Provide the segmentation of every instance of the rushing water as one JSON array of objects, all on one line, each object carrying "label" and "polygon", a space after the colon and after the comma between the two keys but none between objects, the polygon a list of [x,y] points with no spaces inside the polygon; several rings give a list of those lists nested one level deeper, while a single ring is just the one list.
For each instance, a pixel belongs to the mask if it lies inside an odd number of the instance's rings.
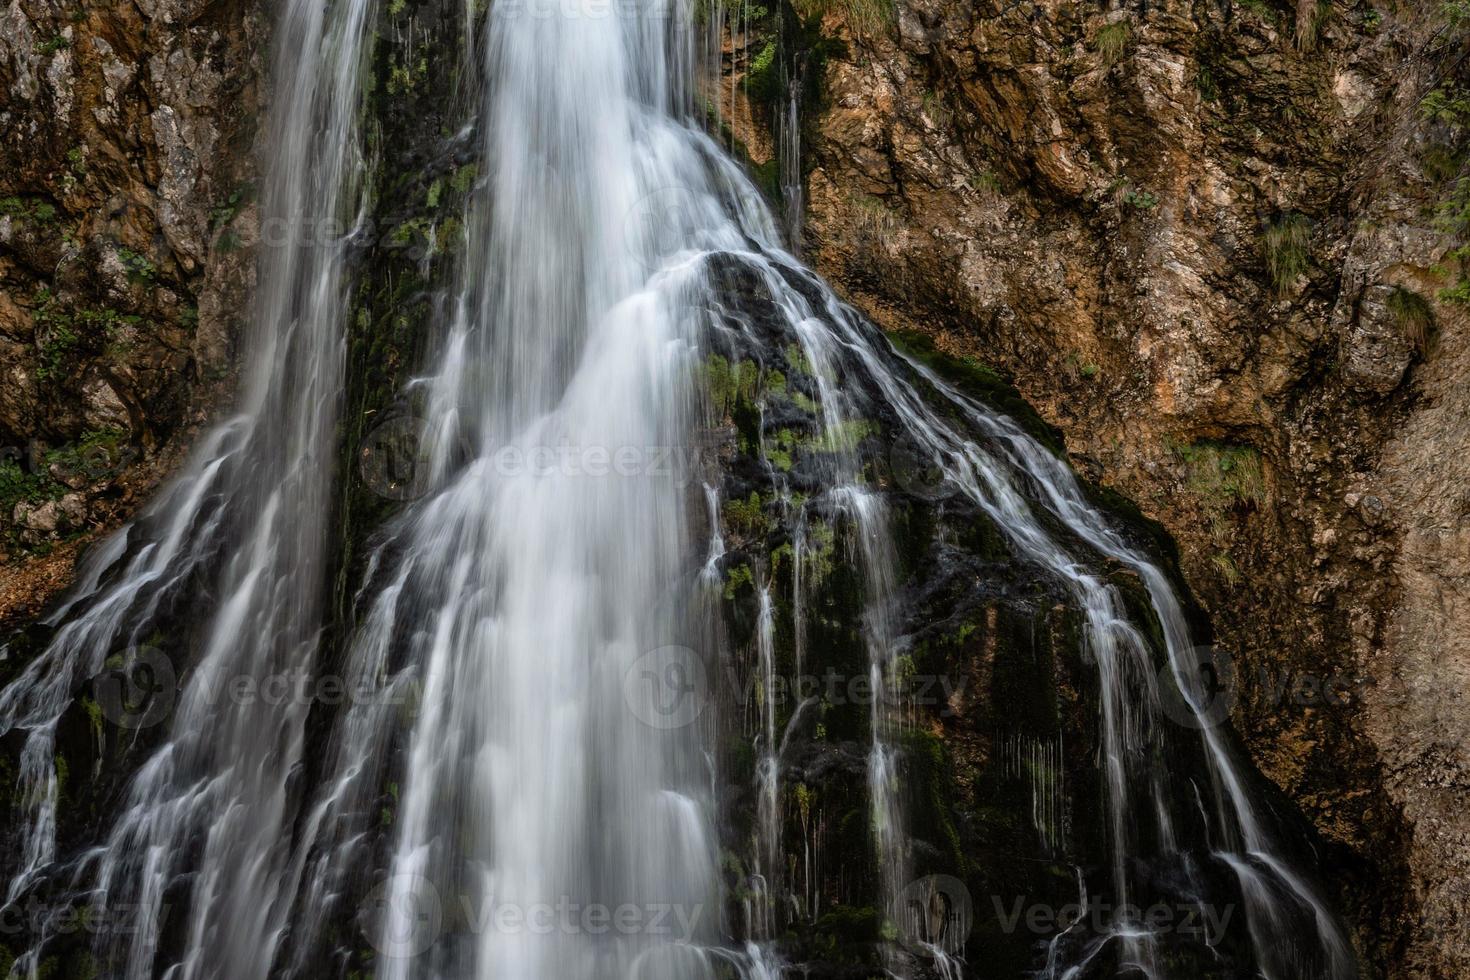
[{"label": "rushing water", "polygon": [[[59,879],[101,904],[137,906],[141,928],[97,942],[107,974],[131,978],[313,976],[349,921],[368,937],[375,976],[575,979],[801,976],[782,954],[781,929],[821,914],[817,839],[784,840],[786,749],[809,703],[778,715],[774,575],[758,569],[754,662],[760,691],[745,727],[756,755],[754,843],[736,917],[722,868],[721,699],[682,699],[721,668],[689,647],[731,655],[717,611],[727,567],[719,454],[684,453],[725,423],[702,378],[710,354],[732,348],[797,350],[810,375],[821,449],[817,492],[797,493],[764,422],[757,451],[792,528],[795,673],[803,671],[808,514],[842,515],[862,574],[870,704],[865,768],[880,907],[895,924],[928,915],[933,889],[913,905],[915,856],[904,801],[901,597],[889,493],[871,478],[875,440],[852,433],[880,405],[886,437],[934,472],[931,491],[969,502],[1003,531],[1016,555],[1062,586],[1082,616],[1085,654],[1098,670],[1109,891],[1116,906],[1142,896],[1139,862],[1178,862],[1182,825],[1204,823],[1212,859],[1236,875],[1255,954],[1239,975],[1354,977],[1353,954],[1320,897],[1277,849],[1219,727],[1200,721],[1200,807],[1174,812],[1159,760],[1163,687],[1182,689],[1187,716],[1206,712],[1190,632],[1167,578],[1093,507],[1066,466],[1013,423],[901,356],[787,251],[770,212],[740,168],[697,122],[698,35],[682,12],[560,0],[494,4],[478,44],[480,181],[470,198],[450,306],[413,394],[421,405],[426,490],[378,533],[358,584],[344,662],[347,688],[372,692],[331,715],[319,748],[307,745],[309,704],[221,697],[232,680],[316,671],[323,628],[351,235],[324,244],[304,230],[264,260],[250,373],[240,413],[205,438],[187,468],[138,521],[96,551],[69,600],[50,615],[51,643],[0,696],[0,724],[25,733],[19,788],[26,818],[10,901]],[[298,223],[308,214],[357,221],[366,167],[357,146],[370,1],[290,2],[280,21],[267,216]],[[145,645],[160,628],[185,635],[176,705],[100,838],[73,854],[58,854],[55,730],[80,687],[117,657],[171,674],[175,663]],[[1104,953],[1152,978],[1176,976],[1151,929],[1121,917],[1084,937],[1057,936],[1037,962],[1047,978],[1078,977]],[[966,976],[963,937],[884,945],[890,976]],[[1156,651],[1096,564],[1103,558],[1133,570],[1146,590],[1166,646]],[[1036,817],[1048,850],[1059,850],[1057,748],[1048,750]],[[526,926],[525,917],[623,909],[628,929]],[[800,131],[793,85],[782,145],[794,169]],[[746,308],[753,293],[774,315],[760,333]],[[43,934],[12,975],[37,974]],[[386,829],[376,806],[386,784],[396,805]]]}]

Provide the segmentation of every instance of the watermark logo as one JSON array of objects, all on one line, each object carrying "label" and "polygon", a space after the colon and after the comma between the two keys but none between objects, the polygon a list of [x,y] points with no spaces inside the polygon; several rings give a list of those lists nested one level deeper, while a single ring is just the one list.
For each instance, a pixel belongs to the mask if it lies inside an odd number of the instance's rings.
[{"label": "watermark logo", "polygon": [[924,500],[933,500],[943,496],[947,477],[939,459],[934,452],[925,447],[908,432],[904,430],[892,442],[889,453],[889,469],[896,486],[903,491]]},{"label": "watermark logo", "polygon": [[1113,932],[1146,932],[1154,935],[1173,934],[1200,940],[1213,946],[1222,941],[1235,912],[1235,905],[1219,907],[1206,904],[1158,902],[1145,907],[1127,903],[1115,904],[1096,898],[1085,898],[1078,902],[1059,905],[1043,902],[1029,902],[1024,895],[1008,901],[1000,895],[991,897],[997,924],[1003,933],[1012,934],[1022,930],[1043,937],[1067,931],[1081,924],[1097,935]]},{"label": "watermark logo", "polygon": [[733,230],[742,215],[756,216],[764,213],[766,206],[759,193],[752,190],[742,190],[734,197],[718,196],[702,188],[671,186],[645,193],[628,211],[623,224],[625,245],[630,253],[638,257],[648,271],[656,271],[670,257],[700,242],[702,233],[728,228]]},{"label": "watermark logo", "polygon": [[[703,458],[714,456],[719,444],[712,435],[702,432],[694,434],[690,445],[609,445],[563,442],[555,445],[510,443],[482,452],[476,462],[493,476],[509,479],[640,479],[666,482],[682,489],[700,477]],[[398,416],[384,422],[365,436],[358,453],[359,474],[365,487],[388,499],[401,502],[417,500],[432,490],[434,429],[427,420],[412,416]],[[461,438],[456,448],[461,457],[474,456],[469,444]]]},{"label": "watermark logo", "polygon": [[1157,682],[1161,709],[1169,720],[1183,727],[1199,730],[1216,727],[1227,720],[1240,692],[1234,661],[1229,652],[1213,646],[1193,646],[1186,653],[1181,678],[1177,676],[1171,663],[1165,663],[1158,673]]},{"label": "watermark logo", "polygon": [[1365,695],[1368,684],[1365,678],[1336,673],[1322,674],[1306,671],[1274,671],[1265,665],[1250,673],[1241,671],[1230,652],[1214,646],[1195,646],[1186,651],[1182,680],[1177,680],[1172,665],[1167,663],[1158,671],[1157,684],[1161,708],[1166,717],[1177,725],[1196,730],[1208,729],[1227,723],[1236,705],[1241,702],[1272,709],[1287,707],[1329,709],[1350,706]]},{"label": "watermark logo", "polygon": [[177,695],[177,679],[172,662],[161,650],[147,646],[134,646],[109,659],[103,672],[93,679],[94,697],[103,718],[115,725],[128,730],[144,729],[160,722],[172,711]]},{"label": "watermark logo", "polygon": [[649,268],[656,268],[662,260],[687,246],[699,225],[699,213],[702,202],[690,189],[683,187],[670,187],[654,191],[640,198],[627,215],[624,226],[625,244],[630,254],[641,257]]},{"label": "watermark logo", "polygon": [[52,905],[33,894],[0,907],[0,936],[28,935],[35,936],[87,935],[94,938],[108,936],[131,936],[145,933],[168,918],[170,907],[165,903],[156,909],[147,904],[93,900],[81,905]]},{"label": "watermark logo", "polygon": [[971,896],[965,884],[957,878],[946,875],[932,875],[910,882],[898,896],[898,940],[911,949],[938,948],[950,955],[960,955],[973,929],[974,911]]},{"label": "watermark logo", "polygon": [[422,875],[401,873],[390,876],[370,892],[363,906],[365,913],[365,934],[373,948],[382,956],[392,959],[403,959],[416,957],[429,950],[442,934],[444,919],[443,904],[438,889]]},{"label": "watermark logo", "polygon": [[428,492],[431,475],[430,443],[428,425],[424,420],[411,416],[400,416],[388,420],[373,429],[364,439],[359,450],[359,472],[365,485],[379,496],[396,501],[413,501]]},{"label": "watermark logo", "polygon": [[921,673],[900,668],[881,678],[866,670],[848,674],[829,668],[822,673],[776,674],[767,678],[751,665],[745,671],[729,660],[714,670],[695,651],[683,646],[664,646],[644,654],[625,671],[623,682],[624,699],[629,709],[646,724],[659,729],[675,729],[694,723],[719,692],[726,691],[741,704],[761,703],[767,706],[792,706],[818,701],[829,707],[889,705],[895,708],[935,708],[942,717],[953,717],[959,710],[968,681],[963,678]]},{"label": "watermark logo", "polygon": [[409,959],[425,954],[447,934],[451,920],[455,930],[475,935],[530,936],[649,936],[679,947],[692,942],[704,916],[704,904],[584,902],[565,895],[549,901],[505,901],[496,896],[446,895],[425,876],[399,872],[375,887],[362,904],[360,922],[370,945],[385,959]]},{"label": "watermark logo", "polygon": [[712,693],[708,671],[699,655],[687,647],[671,645],[657,648],[642,655],[626,670],[623,679],[623,693],[627,705],[638,719],[653,728],[664,730],[682,728],[697,721],[711,699]]}]

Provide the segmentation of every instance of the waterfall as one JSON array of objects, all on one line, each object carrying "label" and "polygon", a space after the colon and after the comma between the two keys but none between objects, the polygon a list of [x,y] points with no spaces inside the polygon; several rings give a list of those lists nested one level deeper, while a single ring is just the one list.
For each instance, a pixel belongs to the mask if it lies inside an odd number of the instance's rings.
[{"label": "waterfall", "polygon": [[[105,936],[100,951],[112,975],[140,978],[156,975],[157,929],[164,889],[187,871],[193,878],[180,957],[182,976],[265,977],[270,961],[260,955],[282,929],[289,898],[285,868],[295,814],[290,781],[304,750],[305,701],[275,706],[229,696],[231,684],[311,672],[317,632],[342,370],[345,231],[360,217],[355,195],[365,170],[355,139],[364,33],[373,5],[355,0],[331,6],[299,1],[284,8],[275,68],[279,98],[270,125],[271,158],[261,214],[281,246],[265,247],[239,413],[202,439],[184,471],[135,522],[94,553],[80,571],[78,588],[46,621],[57,629],[49,645],[0,696],[0,729],[28,732],[28,778],[55,769],[50,757],[55,726],[81,683],[118,661],[130,688],[141,670],[158,682],[149,704],[98,693],[100,713],[129,731],[166,722],[168,733],[133,779],[107,838],[78,858],[73,872],[95,881],[94,906],[136,905],[141,923],[133,937]],[[13,900],[37,881],[55,856],[55,782],[41,779],[27,835],[27,863],[9,888]],[[196,613],[198,625],[186,630],[181,621]]]},{"label": "waterfall", "polygon": [[[20,787],[26,819],[9,901],[59,881],[107,906],[139,906],[142,928],[97,943],[110,975],[140,978],[319,976],[322,965],[383,978],[746,980],[804,975],[783,935],[823,919],[833,820],[798,772],[793,747],[822,725],[825,696],[781,696],[819,663],[808,632],[832,626],[813,602],[838,562],[853,564],[861,663],[846,689],[866,692],[859,744],[863,816],[842,826],[872,844],[864,866],[834,868],[871,907],[879,967],[894,978],[978,976],[959,879],[915,878],[939,860],[915,843],[912,744],[927,722],[907,694],[912,649],[899,519],[915,501],[993,522],[1012,556],[1069,597],[1085,661],[1096,668],[1104,889],[1118,909],[1165,887],[1139,870],[1155,861],[1194,903],[1242,899],[1253,949],[1237,975],[1279,975],[1288,950],[1320,980],[1355,977],[1351,949],[1323,900],[1275,839],[1221,728],[1208,722],[1193,640],[1168,577],[1097,509],[1066,465],[1011,420],[899,352],[792,255],[800,208],[798,88],[793,81],[780,130],[786,232],[693,103],[702,70],[691,10],[583,0],[495,2],[472,44],[472,127],[482,173],[465,206],[466,241],[412,397],[425,442],[413,493],[375,530],[343,624],[326,611],[338,434],[353,235],[321,235],[324,219],[349,229],[367,222],[369,168],[358,145],[373,3],[290,1],[280,19],[265,214],[291,230],[288,245],[264,254],[248,375],[239,413],[204,437],[184,471],[135,522],[96,550],[70,596],[47,619],[51,641],[0,694],[0,729],[26,732]],[[89,678],[159,679],[167,711],[124,718],[156,737],[98,838],[65,854],[57,839],[56,723]],[[1150,979],[1180,978],[1163,935],[1122,914],[1054,938],[1035,970],[1072,979],[1108,957]],[[230,699],[230,684],[323,673],[319,647],[326,628],[340,626],[345,682],[367,696],[327,713],[309,700]],[[1062,738],[1017,749],[1014,766],[1029,773],[1029,819],[1047,857],[1067,849]],[[750,785],[728,787],[731,713],[748,707],[725,683],[740,656],[760,675]],[[1163,751],[1190,738],[1206,772],[1186,807],[1172,802]],[[1105,564],[1136,574],[1152,611],[1130,611]],[[893,477],[890,446],[903,445],[926,474],[923,488]],[[1176,688],[1194,725],[1169,731],[1160,699]],[[750,641],[736,640],[744,585],[757,597]],[[731,795],[752,796],[752,829],[732,831]],[[737,404],[758,386],[771,395],[753,414]],[[43,934],[12,975],[35,973]],[[1193,868],[1229,870],[1234,891]],[[741,550],[763,556],[756,571],[736,563]],[[788,550],[764,549],[789,524]]]}]

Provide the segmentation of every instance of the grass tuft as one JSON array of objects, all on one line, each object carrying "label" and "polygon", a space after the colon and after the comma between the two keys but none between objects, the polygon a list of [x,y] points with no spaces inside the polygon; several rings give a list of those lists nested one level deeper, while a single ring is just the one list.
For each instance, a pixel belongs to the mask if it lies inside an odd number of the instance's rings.
[{"label": "grass tuft", "polygon": [[893,0],[793,0],[793,8],[804,21],[819,19],[830,13],[839,13],[858,34],[873,34],[883,31],[893,24],[896,18],[896,9]]},{"label": "grass tuft", "polygon": [[1423,354],[1428,344],[1431,331],[1434,325],[1434,313],[1429,303],[1422,295],[1403,287],[1395,287],[1387,300],[1387,306],[1394,317],[1404,337],[1413,345],[1416,352]]},{"label": "grass tuft", "polygon": [[1284,293],[1308,268],[1308,248],[1311,230],[1308,218],[1298,214],[1289,214],[1268,225],[1263,234],[1263,246],[1267,268],[1274,289],[1279,293]]},{"label": "grass tuft", "polygon": [[1131,37],[1131,27],[1127,21],[1118,21],[1100,28],[1095,38],[1094,45],[1104,67],[1111,67],[1121,60],[1127,51]]}]

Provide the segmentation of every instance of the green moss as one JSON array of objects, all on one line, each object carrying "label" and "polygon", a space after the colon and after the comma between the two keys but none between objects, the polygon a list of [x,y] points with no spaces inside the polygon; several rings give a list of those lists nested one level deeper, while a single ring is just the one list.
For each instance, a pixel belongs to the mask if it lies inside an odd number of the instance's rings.
[{"label": "green moss", "polygon": [[752,571],[748,565],[743,564],[731,569],[726,578],[723,595],[726,600],[733,600],[741,590],[747,587],[754,589],[754,579]]},{"label": "green moss", "polygon": [[100,706],[91,696],[83,696],[81,700],[82,705],[88,717],[90,726],[98,742],[101,743],[103,736],[103,714]]},{"label": "green moss", "polygon": [[449,185],[454,192],[461,195],[467,194],[473,187],[478,175],[478,165],[471,163],[457,168],[451,175],[449,179]]},{"label": "green moss", "polygon": [[794,372],[807,376],[812,375],[812,369],[804,350],[799,344],[792,343],[787,345],[784,351],[785,358],[789,369]]},{"label": "green moss", "polygon": [[56,34],[36,47],[37,53],[43,57],[48,57],[70,47],[70,42],[64,35]]},{"label": "green moss", "polygon": [[824,430],[821,437],[821,448],[835,452],[849,452],[855,450],[864,439],[881,434],[881,428],[877,423],[863,419],[850,419],[833,424]]},{"label": "green moss", "polygon": [[746,76],[746,89],[751,98],[763,104],[771,104],[781,96],[780,68],[777,56],[778,51],[776,38],[771,38],[751,60]]},{"label": "green moss", "polygon": [[760,389],[760,368],[754,361],[743,360],[732,363],[721,355],[711,355],[706,360],[704,368],[704,378],[708,395],[713,406],[719,414],[729,414],[742,405],[748,405],[754,402]]},{"label": "green moss", "polygon": [[747,539],[760,539],[770,533],[772,523],[759,494],[753,491],[746,500],[735,499],[728,502],[723,509],[724,522],[732,532]]}]

